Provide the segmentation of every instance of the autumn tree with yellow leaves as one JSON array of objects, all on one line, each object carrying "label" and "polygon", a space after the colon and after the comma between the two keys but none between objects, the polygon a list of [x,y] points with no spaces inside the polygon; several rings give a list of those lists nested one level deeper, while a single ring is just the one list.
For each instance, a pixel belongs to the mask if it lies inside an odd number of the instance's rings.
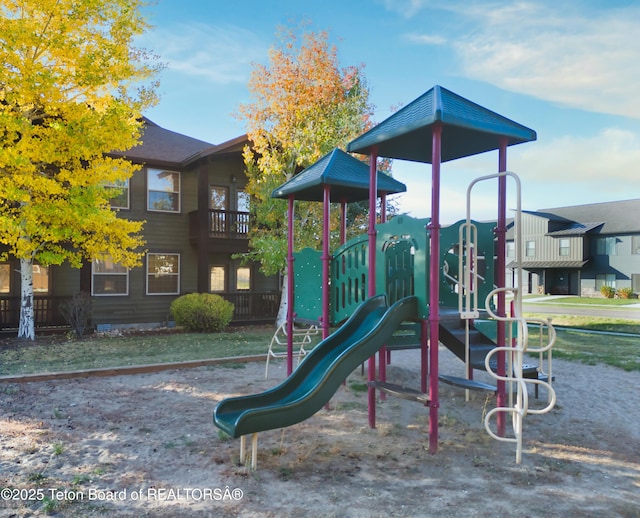
[{"label": "autumn tree with yellow leaves", "polygon": [[[248,179],[246,190],[253,198],[252,211],[253,223],[249,234],[251,251],[248,256],[261,262],[264,273],[272,274],[284,271],[286,256],[286,201],[270,198],[273,190],[336,147],[344,148],[348,142],[362,133],[370,124],[372,108],[369,102],[369,92],[361,66],[340,67],[337,48],[329,42],[327,32],[304,32],[300,38],[291,30],[283,29],[269,53],[269,65],[255,64],[248,85],[252,100],[240,106],[238,118],[246,122],[248,136],[253,146],[245,148],[244,156]],[[301,249],[306,246],[317,247],[322,233],[322,203],[296,202],[295,232],[296,246]]]},{"label": "autumn tree with yellow leaves", "polygon": [[142,111],[156,102],[155,78],[160,66],[155,57],[134,46],[134,39],[149,27],[140,12],[145,3],[140,0],[0,0],[0,164],[0,259],[17,258],[20,262],[21,286],[21,310],[18,337],[34,339],[32,267],[37,263],[45,266],[66,263],[79,268],[83,261],[108,258],[129,268],[140,264],[143,242],[140,232],[143,222],[119,218],[108,201],[119,192],[113,188],[127,180],[137,167],[124,159],[108,157],[108,152],[128,150],[137,144],[140,136]]}]

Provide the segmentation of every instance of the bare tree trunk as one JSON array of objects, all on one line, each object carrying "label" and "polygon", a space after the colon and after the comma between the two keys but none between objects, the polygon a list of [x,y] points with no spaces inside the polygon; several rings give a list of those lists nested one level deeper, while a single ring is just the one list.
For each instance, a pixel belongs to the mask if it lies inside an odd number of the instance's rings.
[{"label": "bare tree trunk", "polygon": [[21,287],[21,298],[18,337],[31,340],[35,339],[34,311],[33,298],[33,275],[32,260],[22,258],[20,261]]},{"label": "bare tree trunk", "polygon": [[281,295],[280,304],[276,320],[276,326],[278,327],[284,323],[287,319],[288,297],[288,268],[285,267],[282,283]]}]

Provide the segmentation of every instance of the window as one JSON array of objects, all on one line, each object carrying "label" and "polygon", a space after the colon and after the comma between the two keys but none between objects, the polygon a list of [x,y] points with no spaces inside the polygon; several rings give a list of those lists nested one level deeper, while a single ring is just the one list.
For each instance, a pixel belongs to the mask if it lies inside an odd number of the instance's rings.
[{"label": "window", "polygon": [[210,193],[209,204],[211,209],[222,210],[227,210],[228,191],[228,187],[214,186],[210,186]]},{"label": "window", "polygon": [[640,235],[633,235],[632,238],[632,248],[631,253],[635,255],[639,255],[640,253]]},{"label": "window", "polygon": [[11,289],[10,279],[11,273],[11,268],[8,263],[0,264],[0,293],[10,293]]},{"label": "window", "polygon": [[640,293],[640,274],[632,274],[631,277],[631,286],[634,293]]},{"label": "window", "polygon": [[119,181],[106,185],[106,187],[120,190],[120,193],[111,198],[109,202],[112,208],[125,209],[130,209],[129,200],[129,179]]},{"label": "window", "polygon": [[44,266],[36,264],[32,266],[32,270],[33,290],[34,294],[45,294],[49,292],[49,267]]},{"label": "window", "polygon": [[180,254],[169,254],[149,253],[147,256],[147,295],[178,294],[180,289],[179,283],[180,269]]},{"label": "window", "polygon": [[243,191],[237,191],[237,210],[241,212],[250,212],[250,196],[247,192]]},{"label": "window", "polygon": [[153,169],[148,169],[147,174],[148,203],[147,208],[151,211],[174,212],[180,212],[180,173],[176,172]]},{"label": "window", "polygon": [[102,260],[97,259],[92,262],[92,295],[97,296],[117,296],[128,295],[128,284],[129,272],[128,268],[115,263],[109,258]]},{"label": "window", "polygon": [[617,255],[617,238],[613,237],[601,237],[596,239],[596,255],[607,255],[612,256]]},{"label": "window", "polygon": [[615,288],[616,278],[615,274],[596,274],[595,278],[596,282],[595,288],[598,292],[603,286],[607,286]]},{"label": "window", "polygon": [[251,271],[249,267],[238,267],[236,273],[236,290],[241,291],[250,290]]},{"label": "window", "polygon": [[224,266],[210,266],[210,292],[221,292],[225,291],[226,272]]},{"label": "window", "polygon": [[564,238],[559,240],[559,255],[562,256],[569,256],[570,250],[570,241],[568,238]]},{"label": "window", "polygon": [[529,257],[535,257],[535,253],[536,245],[535,241],[527,241],[526,244],[526,256]]},{"label": "window", "polygon": [[513,241],[510,241],[506,242],[506,256],[509,258],[514,258],[515,256],[515,244]]}]

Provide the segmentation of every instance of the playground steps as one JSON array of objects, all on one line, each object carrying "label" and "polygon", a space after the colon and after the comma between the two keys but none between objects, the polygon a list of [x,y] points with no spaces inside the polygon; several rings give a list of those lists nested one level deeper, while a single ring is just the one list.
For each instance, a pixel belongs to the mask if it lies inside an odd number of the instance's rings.
[{"label": "playground steps", "polygon": [[496,392],[497,388],[496,386],[490,384],[464,378],[454,376],[444,375],[439,375],[438,377],[440,381],[455,386],[471,390],[485,391],[492,392]]},{"label": "playground steps", "polygon": [[411,401],[415,401],[423,403],[424,405],[428,405],[430,401],[427,394],[415,389],[396,384],[379,381],[368,381],[368,386],[395,397]]},{"label": "playground steps", "polygon": [[[465,320],[461,319],[457,310],[453,308],[440,308],[439,341],[458,357],[461,361],[465,362]],[[492,339],[474,327],[470,320],[469,347],[470,364],[473,369],[485,371],[485,357],[496,345]],[[524,378],[546,380],[540,374],[536,365],[524,364],[522,373]],[[473,388],[464,386],[468,379],[445,376],[449,380],[442,381],[452,384],[456,384],[465,388]],[[491,360],[490,365],[493,372],[497,372],[497,360]],[[480,314],[480,319],[487,315]]]}]

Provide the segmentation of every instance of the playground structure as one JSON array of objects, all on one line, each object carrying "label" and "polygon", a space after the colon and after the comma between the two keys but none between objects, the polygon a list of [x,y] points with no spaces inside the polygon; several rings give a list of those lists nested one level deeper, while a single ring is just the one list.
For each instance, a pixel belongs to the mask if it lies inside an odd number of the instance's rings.
[{"label": "playground structure", "polygon": [[[429,450],[436,453],[438,438],[439,380],[467,389],[495,391],[497,406],[486,415],[485,428],[494,439],[516,442],[516,462],[521,462],[523,417],[548,412],[555,406],[550,355],[555,335],[548,321],[537,321],[548,328],[548,342],[533,350],[528,343],[528,324],[522,317],[521,272],[516,268],[516,287],[505,288],[505,252],[507,179],[515,184],[518,202],[514,224],[516,251],[515,264],[520,264],[520,183],[517,176],[506,169],[506,147],[536,139],[535,132],[436,85],[417,99],[348,145],[347,150],[371,156],[369,167],[340,150],[335,150],[273,192],[273,196],[288,199],[289,217],[287,347],[287,381],[262,394],[224,400],[215,408],[214,423],[233,437],[241,437],[241,460],[245,459],[245,435],[253,434],[252,466],[256,468],[257,432],[298,423],[322,408],[350,372],[367,359],[369,426],[375,427],[376,391],[419,401],[429,408]],[[444,229],[439,223],[441,162],[492,150],[499,151],[498,173],[479,178],[467,188],[467,218]],[[431,163],[431,218],[417,219],[403,215],[386,222],[386,194],[405,191],[406,187],[376,170],[378,156]],[[294,254],[293,211],[295,199],[324,202],[323,247],[321,252],[306,249]],[[406,389],[386,382],[386,367],[389,351],[398,348],[420,348],[421,365],[420,389]],[[470,218],[473,186],[485,180],[498,183],[497,224],[477,223]],[[292,362],[295,319],[319,322],[324,340],[307,354],[294,373]],[[369,198],[369,226],[367,234],[344,242],[346,202]],[[438,358],[440,342],[465,362],[465,377],[439,374]],[[329,214],[331,202],[341,203],[341,245],[332,255],[329,250]],[[527,383],[545,387],[549,403],[543,409],[529,409]],[[496,379],[495,385],[474,381],[473,370],[485,370]],[[495,340],[480,331],[479,318],[490,316]],[[523,363],[525,353],[537,353],[547,369]],[[506,416],[512,416],[513,437],[506,437]],[[514,297],[509,314],[506,309],[507,291]],[[375,215],[378,196],[382,207],[379,224]],[[343,324],[330,336],[330,326]],[[378,369],[375,354],[380,351]]]}]

